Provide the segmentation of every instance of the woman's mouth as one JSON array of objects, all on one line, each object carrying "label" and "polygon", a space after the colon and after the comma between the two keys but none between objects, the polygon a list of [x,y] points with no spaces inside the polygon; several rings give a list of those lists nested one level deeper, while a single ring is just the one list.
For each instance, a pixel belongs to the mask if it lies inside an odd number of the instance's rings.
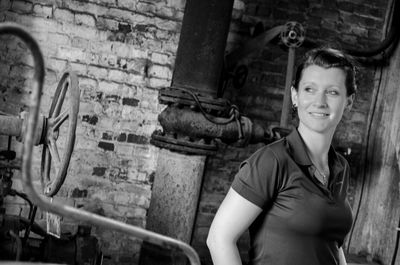
[{"label": "woman's mouth", "polygon": [[310,112],[308,113],[311,115],[317,117],[326,117],[330,115],[327,113],[312,112]]}]

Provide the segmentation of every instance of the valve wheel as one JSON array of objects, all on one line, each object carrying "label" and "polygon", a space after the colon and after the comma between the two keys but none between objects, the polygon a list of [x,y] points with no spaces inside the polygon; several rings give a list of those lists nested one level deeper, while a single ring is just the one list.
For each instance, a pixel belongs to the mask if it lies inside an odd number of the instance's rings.
[{"label": "valve wheel", "polygon": [[280,36],[283,43],[288,47],[295,48],[301,46],[304,41],[305,37],[305,30],[303,26],[300,23],[291,21],[292,22],[288,22],[284,25],[284,29],[281,32]]},{"label": "valve wheel", "polygon": [[[62,76],[57,86],[55,94],[52,102],[47,120],[45,135],[45,139],[42,150],[41,171],[41,181],[44,194],[49,197],[53,196],[58,192],[65,180],[69,164],[74,146],[76,133],[77,119],[79,108],[79,88],[77,75],[71,71],[67,71]],[[68,119],[68,126],[66,139],[62,155],[60,154],[57,142],[60,132],[60,128]],[[63,107],[66,97],[68,91],[68,104]]]}]

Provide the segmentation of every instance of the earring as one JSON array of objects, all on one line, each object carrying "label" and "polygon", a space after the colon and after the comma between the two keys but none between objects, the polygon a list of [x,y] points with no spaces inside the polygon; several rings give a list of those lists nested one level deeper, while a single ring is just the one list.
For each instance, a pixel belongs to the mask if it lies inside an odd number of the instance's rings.
[{"label": "earring", "polygon": [[293,103],[292,106],[292,119],[296,117],[297,115],[297,104]]}]

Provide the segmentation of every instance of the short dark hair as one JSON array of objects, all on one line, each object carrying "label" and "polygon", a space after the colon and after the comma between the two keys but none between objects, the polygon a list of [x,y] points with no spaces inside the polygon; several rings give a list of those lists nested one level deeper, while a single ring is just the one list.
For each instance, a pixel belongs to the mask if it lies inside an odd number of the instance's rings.
[{"label": "short dark hair", "polygon": [[356,79],[356,75],[357,69],[355,60],[344,52],[340,50],[332,48],[326,47],[322,47],[320,48],[312,49],[306,53],[301,62],[297,67],[293,84],[294,88],[297,90],[301,78],[303,73],[304,69],[312,65],[316,65],[325,68],[333,68],[333,67],[342,69],[346,74],[346,78],[345,82],[347,93],[347,97],[355,93],[357,89]]}]

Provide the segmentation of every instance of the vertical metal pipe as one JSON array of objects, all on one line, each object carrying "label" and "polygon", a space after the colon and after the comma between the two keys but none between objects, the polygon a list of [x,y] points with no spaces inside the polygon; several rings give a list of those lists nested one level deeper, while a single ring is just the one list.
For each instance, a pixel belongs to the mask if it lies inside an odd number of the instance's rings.
[{"label": "vertical metal pipe", "polygon": [[170,235],[185,242],[190,242],[201,185],[206,156],[196,155],[186,155],[173,152],[163,148],[160,152],[157,167],[155,178],[158,184],[153,186],[151,205],[152,209],[148,212],[148,228],[151,230],[160,230],[167,235]]},{"label": "vertical metal pipe", "polygon": [[188,0],[186,4],[185,13],[182,27],[172,83],[172,87],[183,87],[193,89],[194,91],[216,97],[223,67],[224,54],[229,28],[233,6],[233,0]]},{"label": "vertical metal pipe", "polygon": [[295,48],[293,47],[289,47],[287,68],[285,84],[285,89],[283,103],[281,115],[280,126],[284,128],[288,128],[291,100],[291,83],[293,76],[294,67],[295,53]]},{"label": "vertical metal pipe", "polygon": [[[217,98],[217,95],[224,63],[224,54],[233,6],[233,0],[187,0],[185,10],[172,83],[172,87],[179,88],[184,88],[211,98]],[[160,152],[153,186],[153,190],[148,215],[146,228],[153,231],[179,239],[190,244],[196,214],[206,156],[177,154],[163,148]],[[158,258],[152,247],[143,245],[141,255],[141,264],[167,264],[186,264],[181,261],[177,261],[170,257]]]}]

